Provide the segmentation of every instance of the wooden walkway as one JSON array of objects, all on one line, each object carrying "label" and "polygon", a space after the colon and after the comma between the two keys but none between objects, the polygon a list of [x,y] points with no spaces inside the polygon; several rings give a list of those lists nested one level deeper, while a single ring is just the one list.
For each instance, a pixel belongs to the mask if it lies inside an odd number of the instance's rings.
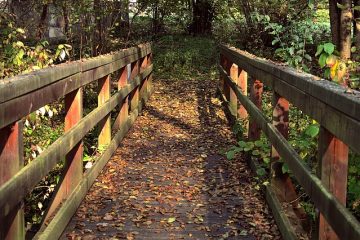
[{"label": "wooden walkway", "polygon": [[227,161],[222,153],[233,143],[233,137],[228,127],[219,102],[215,98],[215,84],[209,80],[176,82],[172,81],[159,80],[154,83],[155,92],[143,112],[131,130],[92,187],[65,231],[61,239],[204,239],[280,239],[279,232],[260,191],[256,190],[249,168],[243,160]]}]

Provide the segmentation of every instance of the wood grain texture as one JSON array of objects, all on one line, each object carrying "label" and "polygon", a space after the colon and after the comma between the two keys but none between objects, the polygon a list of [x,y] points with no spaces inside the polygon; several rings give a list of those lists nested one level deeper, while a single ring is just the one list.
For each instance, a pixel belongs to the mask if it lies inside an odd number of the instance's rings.
[{"label": "wood grain texture", "polygon": [[[0,186],[8,181],[22,168],[24,163],[23,158],[23,150],[22,133],[23,127],[21,122],[16,122],[0,130]],[[24,239],[25,233],[24,212],[21,202],[13,206],[7,205],[6,208],[6,214],[0,211],[0,220],[1,224],[0,231],[0,239],[11,240]]]},{"label": "wood grain texture", "polygon": [[345,239],[360,239],[360,225],[356,218],[347,210],[345,206],[340,202],[328,191],[319,178],[312,174],[298,154],[290,145],[282,135],[273,125],[269,123],[266,117],[256,105],[246,97],[242,95],[241,91],[235,82],[227,75],[226,71],[219,66],[220,72],[228,83],[233,89],[237,95],[240,101],[261,128],[279,154],[288,164],[294,176],[302,186],[307,194],[309,195],[316,206],[337,234]]}]

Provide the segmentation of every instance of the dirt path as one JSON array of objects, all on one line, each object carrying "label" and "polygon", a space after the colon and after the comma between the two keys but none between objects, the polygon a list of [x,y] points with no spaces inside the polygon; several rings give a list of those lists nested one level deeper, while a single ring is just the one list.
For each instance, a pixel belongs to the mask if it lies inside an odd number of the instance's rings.
[{"label": "dirt path", "polygon": [[162,80],[155,82],[155,91],[142,115],[137,119],[136,123],[96,181],[63,235],[62,239],[207,239],[280,239],[278,231],[260,192],[255,189],[252,175],[244,160],[227,161],[222,154],[233,142],[233,137],[227,125],[219,103],[215,98],[215,84],[209,80],[191,80],[179,82]]}]

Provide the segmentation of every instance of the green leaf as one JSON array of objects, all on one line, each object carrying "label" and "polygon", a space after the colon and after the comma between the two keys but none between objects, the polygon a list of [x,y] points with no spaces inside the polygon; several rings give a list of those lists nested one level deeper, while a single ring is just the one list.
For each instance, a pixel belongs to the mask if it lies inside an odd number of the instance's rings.
[{"label": "green leaf", "polygon": [[337,3],[337,7],[342,10],[346,9],[346,6],[339,3]]},{"label": "green leaf", "polygon": [[289,173],[289,168],[287,163],[283,163],[282,168],[282,172],[283,174],[288,173]]},{"label": "green leaf", "polygon": [[292,47],[291,46],[288,50],[290,55],[294,55],[294,48]]},{"label": "green leaf", "polygon": [[306,59],[310,61],[312,61],[312,57],[308,54],[306,54],[304,55],[305,59]]},{"label": "green leaf", "polygon": [[255,141],[254,145],[255,143],[255,146],[260,147],[264,146],[263,142],[259,140]]},{"label": "green leaf", "polygon": [[277,39],[276,39],[272,41],[272,45],[274,45],[280,41]]},{"label": "green leaf", "polygon": [[264,176],[266,174],[266,170],[263,168],[258,168],[256,171],[257,175],[260,176]]},{"label": "green leaf", "polygon": [[330,78],[330,71],[331,73],[330,68],[327,68],[324,73],[324,77],[326,78]]},{"label": "green leaf", "polygon": [[253,150],[252,153],[252,155],[256,156],[260,155],[260,151],[258,150]]},{"label": "green leaf", "polygon": [[263,161],[265,164],[269,164],[270,162],[270,158],[269,157],[265,157],[264,156]]},{"label": "green leaf", "polygon": [[332,43],[325,43],[324,46],[324,51],[330,55],[334,52],[335,48],[335,45]]},{"label": "green leaf", "polygon": [[235,151],[230,151],[226,153],[226,156],[228,160],[230,160],[234,159],[235,155]]},{"label": "green leaf", "polygon": [[319,64],[321,68],[325,67],[326,63],[326,58],[327,60],[328,54],[326,53],[322,53],[320,56],[319,60]]},{"label": "green leaf", "polygon": [[244,141],[240,141],[239,140],[238,145],[243,148],[247,146],[247,143]]},{"label": "green leaf", "polygon": [[355,6],[352,8],[356,11],[360,11],[360,6]]},{"label": "green leaf", "polygon": [[319,133],[319,126],[317,125],[311,125],[307,127],[305,131],[305,134],[311,137],[312,138],[316,137]]}]

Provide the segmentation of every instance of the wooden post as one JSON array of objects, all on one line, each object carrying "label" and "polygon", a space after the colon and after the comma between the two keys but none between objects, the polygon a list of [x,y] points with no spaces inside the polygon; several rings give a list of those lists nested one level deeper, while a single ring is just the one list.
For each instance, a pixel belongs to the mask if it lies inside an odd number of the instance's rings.
[{"label": "wooden post", "polygon": [[[222,65],[227,74],[227,75],[231,76],[230,75],[232,64],[225,56],[223,56],[222,63],[224,65]],[[225,79],[223,81],[223,88],[224,96],[225,96],[227,101],[230,101],[230,87],[227,83]]]},{"label": "wooden post", "polygon": [[[246,71],[239,69],[238,70],[239,74],[237,83],[242,92],[243,96],[247,96],[248,92],[247,88],[248,82],[248,75]],[[248,114],[244,106],[240,104],[237,111],[237,115],[241,120],[245,120],[248,118]]]},{"label": "wooden post", "polygon": [[[338,201],[345,205],[346,205],[347,186],[348,168],[348,152],[349,154],[348,146],[338,139],[326,129],[321,126],[319,136],[319,145],[318,150],[319,158],[319,162],[321,177],[322,182],[327,189],[335,196]],[[319,240],[335,240],[339,239],[336,234],[329,225],[326,221],[324,217],[320,214],[319,225]]]},{"label": "wooden post", "polygon": [[[123,101],[120,106],[120,111],[115,121],[113,126],[113,130],[118,131],[120,128],[121,124],[127,120],[128,114],[129,105],[128,101],[128,97],[126,97]],[[118,91],[122,90],[120,89],[122,88],[128,84],[128,70],[127,65],[120,70],[120,77],[118,83]]]},{"label": "wooden post", "polygon": [[[288,134],[289,118],[289,102],[284,98],[279,95],[275,92],[273,94],[273,104],[272,102],[273,108],[273,117],[272,115],[273,124],[282,135],[287,139],[288,139],[289,132]],[[272,158],[277,160],[279,159],[279,155],[275,148],[272,148]]]},{"label": "wooden post", "polygon": [[[147,87],[148,77],[147,77],[141,82],[140,86],[139,97],[141,101],[145,98],[146,98],[148,94]],[[147,68],[148,64],[148,58],[146,55],[145,57],[141,59],[140,70],[140,72],[144,71]]]},{"label": "wooden post", "polygon": [[[129,113],[138,107],[139,99],[139,87],[136,87],[130,95],[130,100],[129,98],[130,104],[130,108]],[[131,70],[130,81],[133,81],[134,77],[138,75],[140,72],[140,70],[139,59],[131,64]]]},{"label": "wooden post", "polygon": [[[106,117],[99,122],[98,126],[99,130],[98,145],[99,148],[105,145],[106,145],[110,144],[111,140],[111,114],[109,113]],[[111,85],[110,76],[108,75],[98,80],[98,106],[102,106],[106,101],[110,99],[111,89]]]},{"label": "wooden post", "polygon": [[[261,81],[251,78],[250,77],[251,82],[250,87],[250,100],[260,109],[262,109],[262,98],[263,88],[263,84]],[[261,131],[261,129],[255,121],[250,117],[249,127],[249,131],[248,136],[250,141],[254,141],[260,139]]]},{"label": "wooden post", "polygon": [[[46,221],[50,218],[61,203],[64,200],[72,193],[72,191],[78,184],[81,181],[83,173],[83,146],[81,141],[66,155],[66,159],[65,164],[62,175],[60,181],[57,186],[54,196],[51,202],[50,206],[47,210],[42,221],[42,227],[46,226]],[[65,95],[65,110],[66,114],[65,119],[65,132],[67,132],[80,121],[83,115],[83,92],[82,87]]]},{"label": "wooden post", "polygon": [[[294,185],[290,177],[289,173],[283,173],[283,163],[279,161],[280,157],[278,153],[274,147],[272,147],[271,154],[271,183],[276,193],[279,200],[285,202],[291,202],[292,207],[294,212],[301,222],[304,229],[308,229],[309,227],[306,215],[306,213],[302,207],[300,207],[299,199]],[[278,93],[274,92],[273,95],[273,124],[282,135],[287,139],[289,135],[289,102],[285,98],[281,97]]]},{"label": "wooden post", "polygon": [[[17,122],[0,130],[0,186],[6,182],[22,168],[24,164],[23,157],[23,151],[22,134],[23,128],[21,122]],[[23,211],[22,202],[14,209],[1,209],[0,222],[0,239],[8,240],[12,240],[25,239],[24,213]],[[16,195],[16,192],[12,193]]]},{"label": "wooden post", "polygon": [[[147,83],[147,93],[150,94],[148,93],[152,92],[153,85],[152,81],[153,77],[153,73],[152,73],[148,76]],[[148,66],[150,66],[152,64],[153,60],[153,55],[151,52],[148,56],[147,62],[148,60]]]},{"label": "wooden post", "polygon": [[[234,90],[230,87],[229,88],[229,95],[228,97],[230,113],[234,119],[233,120],[235,121],[237,117],[238,103],[237,97]],[[232,64],[229,71],[230,71],[230,76],[232,80],[236,83],[238,82],[239,75],[238,74],[238,67],[236,64]]]}]

